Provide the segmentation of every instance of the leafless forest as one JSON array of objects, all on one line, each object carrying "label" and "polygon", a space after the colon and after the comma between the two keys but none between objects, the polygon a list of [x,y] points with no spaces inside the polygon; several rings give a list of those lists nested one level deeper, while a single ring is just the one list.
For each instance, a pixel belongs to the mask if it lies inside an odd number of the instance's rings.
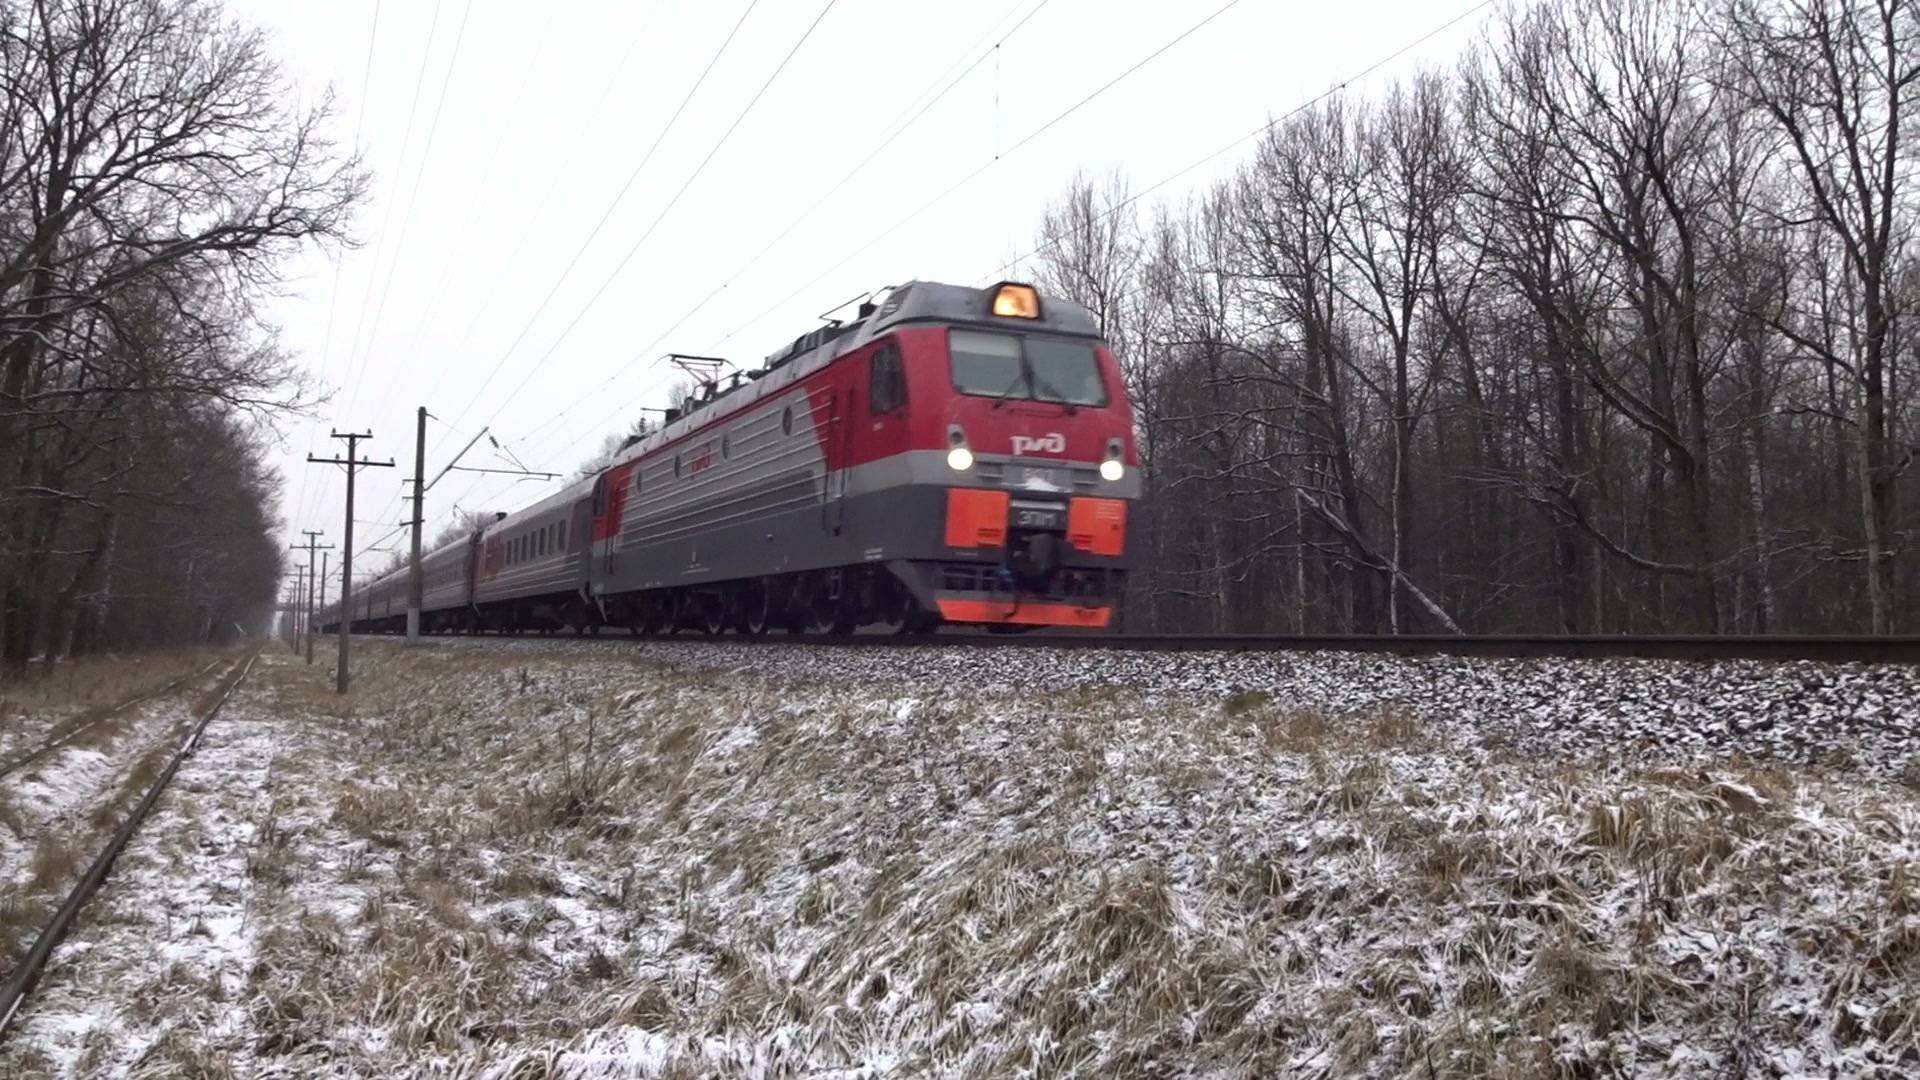
[{"label": "leafless forest", "polygon": [[[1337,91],[1277,121],[1227,179],[1185,196],[1113,175],[1075,180],[1045,214],[1033,275],[1099,313],[1133,384],[1147,469],[1143,551],[1127,618],[1135,630],[1915,632],[1915,362],[1920,253],[1914,242],[1920,22],[1912,2],[1600,0],[1506,7],[1453,69],[1423,73],[1372,97]],[[366,183],[358,164],[322,135],[331,102],[296,107],[263,39],[196,0],[0,0],[0,647],[7,659],[221,635],[271,603],[282,558],[257,421],[310,397],[254,306],[301,243],[339,240]]]},{"label": "leafless forest", "polygon": [[275,267],[303,241],[338,238],[364,184],[360,171],[319,134],[331,102],[297,110],[260,34],[234,27],[214,4],[163,0],[0,0],[0,639],[6,659],[230,636],[272,605],[282,564],[275,508],[279,480],[263,466],[258,419],[303,402],[307,392],[251,305],[276,283]]},{"label": "leafless forest", "polygon": [[1915,632],[1915,368],[1920,262],[1915,236],[1920,18],[1907,2],[1602,0],[1513,6],[1496,15],[1458,66],[1413,77],[1370,99],[1338,93],[1278,120],[1227,180],[1152,212],[1125,175],[1076,180],[1046,213],[1034,270],[1046,289],[1075,298],[1100,315],[1129,375],[1141,420],[1149,545],[1129,608],[1129,626],[1175,630],[1658,632]]}]

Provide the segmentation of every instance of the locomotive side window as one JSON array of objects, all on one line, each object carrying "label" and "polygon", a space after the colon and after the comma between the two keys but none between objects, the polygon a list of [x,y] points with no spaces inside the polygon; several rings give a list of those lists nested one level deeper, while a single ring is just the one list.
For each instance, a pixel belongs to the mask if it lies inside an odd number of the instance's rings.
[{"label": "locomotive side window", "polygon": [[949,337],[950,363],[953,386],[958,392],[969,395],[1008,398],[1029,398],[1026,370],[1021,357],[1019,339],[1010,335],[953,329]]},{"label": "locomotive side window", "polygon": [[792,407],[789,405],[783,410],[781,422],[781,426],[783,435],[791,435],[793,431],[793,421],[794,419]]},{"label": "locomotive side window", "polygon": [[906,393],[900,349],[890,341],[874,353],[870,361],[869,404],[871,415],[881,415],[892,412],[904,406]]},{"label": "locomotive side window", "polygon": [[566,551],[567,529],[567,523],[563,521],[558,525],[557,540],[557,551],[563,553]]},{"label": "locomotive side window", "polygon": [[730,459],[731,431],[724,433],[721,442],[721,457],[724,459]]}]

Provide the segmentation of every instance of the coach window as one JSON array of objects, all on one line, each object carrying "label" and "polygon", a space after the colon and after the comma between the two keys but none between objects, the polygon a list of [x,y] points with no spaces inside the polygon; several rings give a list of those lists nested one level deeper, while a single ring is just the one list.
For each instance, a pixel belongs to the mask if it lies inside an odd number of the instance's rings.
[{"label": "coach window", "polygon": [[869,404],[871,415],[889,414],[905,404],[905,385],[900,350],[896,344],[889,342],[875,352],[870,361]]},{"label": "coach window", "polygon": [[557,542],[557,550],[562,553],[566,552],[567,530],[567,523],[563,521],[558,527]]}]

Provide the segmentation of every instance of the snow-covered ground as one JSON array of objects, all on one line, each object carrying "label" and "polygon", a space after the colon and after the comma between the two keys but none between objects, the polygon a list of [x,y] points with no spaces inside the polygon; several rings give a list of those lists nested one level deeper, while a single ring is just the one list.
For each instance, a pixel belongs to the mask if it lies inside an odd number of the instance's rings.
[{"label": "snow-covered ground", "polygon": [[360,649],[350,703],[328,695],[329,673],[273,650],[213,728],[0,1053],[0,1074],[616,1076],[1905,1076],[1920,1070],[1920,794],[1897,779],[1913,750],[1914,673],[1905,670],[1784,665],[1440,661],[1325,655],[1291,657],[767,648],[697,642],[399,646],[375,641]]}]

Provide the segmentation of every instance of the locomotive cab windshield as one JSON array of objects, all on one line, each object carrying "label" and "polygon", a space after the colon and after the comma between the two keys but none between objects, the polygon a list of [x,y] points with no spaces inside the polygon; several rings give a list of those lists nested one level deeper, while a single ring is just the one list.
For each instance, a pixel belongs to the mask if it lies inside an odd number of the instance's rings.
[{"label": "locomotive cab windshield", "polygon": [[1071,339],[986,331],[954,329],[949,332],[949,355],[952,383],[957,393],[1008,400],[1035,400],[1069,406],[1105,407],[1109,401],[1092,345]]}]

